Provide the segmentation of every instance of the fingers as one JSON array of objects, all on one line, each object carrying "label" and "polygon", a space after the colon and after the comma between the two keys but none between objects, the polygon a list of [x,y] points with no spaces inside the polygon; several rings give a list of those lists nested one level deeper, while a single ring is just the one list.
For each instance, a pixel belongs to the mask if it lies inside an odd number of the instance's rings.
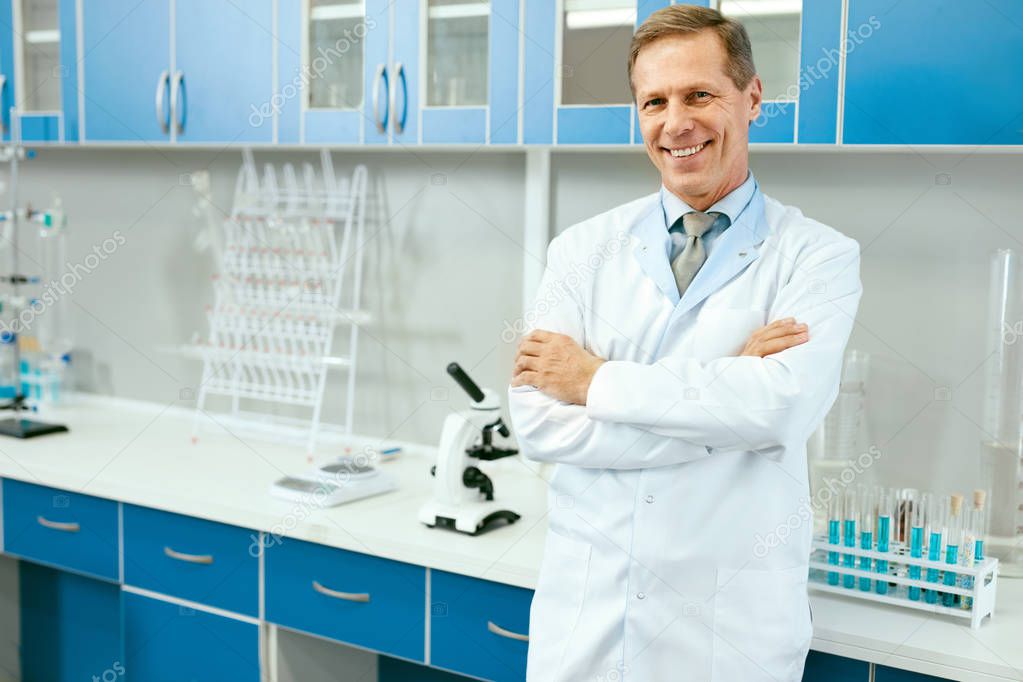
[{"label": "fingers", "polygon": [[524,339],[519,345],[517,352],[518,355],[533,356],[540,356],[543,344],[537,341]]},{"label": "fingers", "polygon": [[516,359],[514,369],[514,374],[517,375],[524,371],[537,369],[537,361],[535,357],[531,356],[519,355]]},{"label": "fingers", "polygon": [[786,318],[784,319],[775,321],[758,330],[760,340],[766,340],[776,338],[782,336],[808,331],[807,325],[802,323],[797,323],[794,318]]},{"label": "fingers", "polygon": [[792,347],[803,344],[809,340],[806,334],[792,334],[761,342],[754,348],[754,354],[764,357],[780,352]]}]

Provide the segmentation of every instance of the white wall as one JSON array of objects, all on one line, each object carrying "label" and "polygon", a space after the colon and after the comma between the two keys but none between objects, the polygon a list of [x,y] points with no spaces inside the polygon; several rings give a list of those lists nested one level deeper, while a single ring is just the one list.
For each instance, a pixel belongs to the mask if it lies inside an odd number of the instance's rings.
[{"label": "white wall", "polygon": [[[752,166],[765,192],[860,240],[865,291],[850,346],[876,354],[869,395],[873,442],[884,452],[878,468],[885,483],[934,488],[969,488],[977,482],[976,458],[985,370],[984,332],[989,252],[998,247],[1023,248],[1022,164],[1018,155],[762,151],[753,153]],[[385,223],[367,245],[367,305],[380,319],[363,338],[356,428],[360,432],[435,443],[444,413],[465,405],[443,368],[457,359],[485,384],[500,389],[509,374],[515,347],[501,340],[504,324],[520,315],[524,155],[514,152],[441,153],[416,151],[334,156],[338,166],[364,160],[383,185]],[[156,352],[157,345],[183,342],[203,326],[201,306],[209,300],[209,261],[189,248],[197,225],[190,188],[179,184],[179,174],[210,166],[217,203],[226,209],[240,155],[234,152],[45,150],[25,170],[26,193],[43,204],[52,190],[63,195],[74,235],[70,260],[76,261],[117,228],[128,240],[74,291],[81,381],[87,390],[170,403],[198,380],[198,364]],[[554,158],[552,212],[556,229],[657,188],[658,178],[642,153],[556,153]],[[295,153],[257,154],[257,160],[296,161],[314,157]],[[432,388],[446,388],[451,401],[431,400]],[[950,389],[951,400],[939,400],[942,389]],[[936,179],[947,173],[950,185]]]}]

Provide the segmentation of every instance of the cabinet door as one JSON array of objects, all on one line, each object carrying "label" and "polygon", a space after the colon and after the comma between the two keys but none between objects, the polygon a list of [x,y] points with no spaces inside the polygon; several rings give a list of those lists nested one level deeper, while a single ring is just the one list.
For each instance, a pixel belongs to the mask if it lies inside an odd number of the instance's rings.
[{"label": "cabinet door", "polygon": [[[124,673],[124,660],[121,655],[120,587],[114,584],[22,561],[19,568],[21,655],[22,679],[52,682],[70,682],[97,679],[119,679],[119,673]],[[13,634],[4,633],[4,637],[14,638]]]},{"label": "cabinet door", "polygon": [[419,72],[420,38],[421,29],[419,9],[420,2],[396,5],[392,13],[392,20],[390,42],[391,59],[390,76],[391,85],[389,106],[392,110],[390,116],[390,131],[392,143],[405,145],[416,144],[419,140],[419,89],[417,76]]},{"label": "cabinet door", "polygon": [[177,103],[175,114],[176,139],[180,142],[219,143],[271,142],[273,135],[273,117],[262,117],[259,112],[273,103],[273,35],[272,2],[268,0],[175,0],[175,76],[172,80],[172,97]]},{"label": "cabinet door", "polygon": [[[85,138],[89,141],[164,141],[169,139],[169,87],[170,47],[169,42],[170,0],[106,0],[102,3],[83,3],[83,34],[85,117]],[[161,95],[163,108],[161,117],[158,105]]]},{"label": "cabinet door", "polygon": [[991,0],[965,5],[959,0],[901,3],[896,0],[849,0],[848,7],[843,143],[854,144],[1023,144],[1023,95],[1018,76],[1023,69],[1023,4],[1017,0]]},{"label": "cabinet door", "polygon": [[126,682],[221,682],[228,680],[235,682],[256,682],[260,679],[258,625],[240,621],[131,593],[126,591],[123,595],[125,676]]},{"label": "cabinet door", "polygon": [[10,107],[15,103],[14,90],[14,80],[15,76],[13,55],[14,49],[13,15],[12,0],[0,0],[0,134],[3,140],[10,140]]}]

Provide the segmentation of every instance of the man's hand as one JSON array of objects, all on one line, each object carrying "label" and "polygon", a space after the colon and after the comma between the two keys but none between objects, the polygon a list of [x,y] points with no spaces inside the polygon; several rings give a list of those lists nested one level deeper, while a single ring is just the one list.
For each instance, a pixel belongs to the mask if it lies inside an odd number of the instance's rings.
[{"label": "man's hand", "polygon": [[511,386],[532,385],[553,398],[573,404],[584,405],[592,378],[596,371],[605,361],[585,350],[569,336],[537,329],[522,339],[518,347]]},{"label": "man's hand", "polygon": [[804,343],[808,340],[808,327],[804,324],[797,324],[795,318],[786,318],[771,323],[754,331],[739,356],[749,356],[764,357]]}]

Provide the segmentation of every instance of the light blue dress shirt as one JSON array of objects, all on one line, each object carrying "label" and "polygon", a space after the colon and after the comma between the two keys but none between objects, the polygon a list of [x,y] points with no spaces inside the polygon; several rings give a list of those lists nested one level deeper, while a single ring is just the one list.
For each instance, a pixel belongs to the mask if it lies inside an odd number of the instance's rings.
[{"label": "light blue dress shirt", "polygon": [[[666,256],[670,263],[683,251],[687,240],[683,233],[668,233],[671,226],[683,215],[694,210],[681,199],[662,185],[660,193],[665,223],[664,247]],[[745,182],[710,207],[706,212],[719,212],[725,214],[730,220],[729,225],[735,224],[739,216],[749,203],[756,189],[756,181],[749,171]],[[716,240],[727,228],[719,223],[703,235],[703,243],[705,252],[709,258]]]}]

